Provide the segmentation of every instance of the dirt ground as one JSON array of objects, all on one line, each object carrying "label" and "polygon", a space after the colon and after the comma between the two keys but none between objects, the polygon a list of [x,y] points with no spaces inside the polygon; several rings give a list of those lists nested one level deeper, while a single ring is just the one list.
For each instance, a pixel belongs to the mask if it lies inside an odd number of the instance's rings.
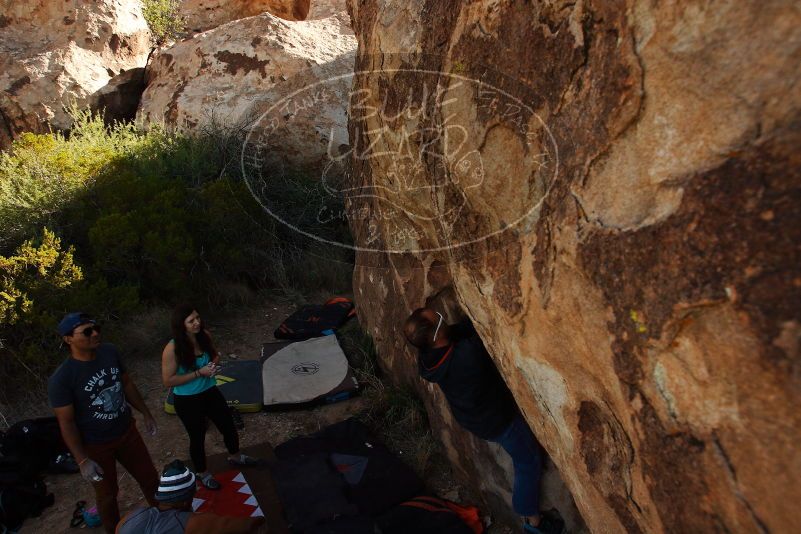
[{"label": "dirt ground", "polygon": [[[136,326],[143,332],[141,344],[137,353],[126,360],[129,370],[158,424],[158,433],[154,436],[143,435],[157,469],[177,458],[188,460],[188,437],[177,417],[164,412],[163,407],[166,391],[160,381],[160,356],[163,345],[169,337],[166,311],[162,312]],[[210,317],[207,324],[224,359],[258,359],[262,343],[274,340],[272,333],[278,325],[296,307],[288,301],[251,306],[241,314]],[[365,408],[365,398],[359,397],[347,401],[306,410],[244,414],[245,429],[239,433],[242,447],[265,442],[275,446],[293,437],[310,433],[360,412]],[[55,503],[38,518],[27,520],[21,529],[24,534],[46,532],[50,534],[76,532],[68,526],[76,503],[79,499],[93,504],[93,492],[90,486],[77,475],[48,475],[46,481],[48,488],[55,496]],[[443,458],[432,459],[432,467],[423,474],[427,486],[441,496],[460,502],[479,502],[466,489],[453,480],[452,473]],[[123,469],[119,468],[119,501],[122,514],[143,501],[138,486]],[[206,439],[207,454],[214,454],[225,450],[221,436],[212,425]],[[488,529],[489,534],[505,534],[512,531],[507,525],[495,524]],[[388,445],[402,458],[413,453],[385,438]],[[43,404],[40,409],[31,410],[30,415],[50,415],[47,406]],[[152,325],[160,335],[147,335],[146,331],[152,322],[159,322],[161,326]],[[381,429],[377,429],[381,438]],[[99,528],[90,530],[103,531]]]}]

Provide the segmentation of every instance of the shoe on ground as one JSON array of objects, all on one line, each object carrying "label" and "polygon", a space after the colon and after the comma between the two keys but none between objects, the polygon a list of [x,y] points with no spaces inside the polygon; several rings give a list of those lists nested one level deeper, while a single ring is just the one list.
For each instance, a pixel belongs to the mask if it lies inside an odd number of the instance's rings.
[{"label": "shoe on ground", "polygon": [[539,525],[535,526],[525,523],[523,526],[523,534],[563,534],[565,530],[564,527],[564,521],[556,509],[552,509],[541,513]]},{"label": "shoe on ground", "polygon": [[235,458],[228,458],[229,463],[239,466],[260,466],[265,465],[265,461],[261,459],[251,457],[243,454]]},{"label": "shoe on ground", "polygon": [[221,488],[221,484],[214,477],[211,473],[208,473],[202,477],[198,477],[200,481],[203,486],[210,490],[218,490]]}]

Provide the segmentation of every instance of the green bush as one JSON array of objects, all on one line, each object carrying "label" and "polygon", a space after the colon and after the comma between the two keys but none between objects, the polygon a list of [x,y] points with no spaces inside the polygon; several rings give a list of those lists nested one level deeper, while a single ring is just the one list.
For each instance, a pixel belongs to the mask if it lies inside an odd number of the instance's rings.
[{"label": "green bush", "polygon": [[14,255],[8,257],[0,256],[0,323],[11,326],[21,323],[37,323],[39,315],[46,314],[46,308],[61,299],[71,286],[83,280],[82,270],[74,262],[74,247],[69,247],[66,251],[62,249],[60,239],[52,232],[45,228],[40,242],[28,241],[18,248]]},{"label": "green bush", "polygon": [[185,23],[183,19],[179,14],[180,3],[179,0],[142,0],[142,7],[143,15],[151,31],[151,40],[154,46],[161,46],[171,40],[175,40],[185,31]]},{"label": "green bush", "polygon": [[[11,355],[0,367],[0,381],[12,376],[46,373],[60,356],[56,350],[55,323],[64,312],[78,309],[96,314],[102,319],[124,318],[150,304],[171,304],[188,297],[198,301],[224,299],[219,290],[232,282],[255,290],[276,289],[295,295],[323,290],[339,292],[348,290],[352,260],[349,254],[300,237],[263,212],[246,187],[237,162],[240,140],[235,131],[213,126],[191,137],[156,127],[142,133],[129,124],[105,127],[101,117],[77,111],[71,135],[25,135],[0,157],[0,262],[0,338]],[[342,226],[319,229],[324,234],[342,237]]]},{"label": "green bush", "polygon": [[0,249],[11,247],[37,233],[39,228],[50,223],[81,192],[93,186],[97,178],[108,168],[111,163],[124,155],[142,149],[139,145],[153,143],[163,135],[158,131],[146,136],[138,136],[131,125],[116,125],[112,131],[107,131],[101,120],[87,112],[74,111],[73,116],[75,124],[73,134],[68,138],[61,134],[43,135],[25,133],[13,143],[12,153],[3,153],[0,157],[0,228],[4,229],[0,237]]},{"label": "green bush", "polygon": [[[60,341],[55,334],[55,326],[63,309],[81,309],[93,305],[98,316],[103,317],[135,309],[137,302],[135,291],[125,287],[109,288],[104,280],[89,281],[84,278],[83,270],[74,262],[75,247],[62,247],[60,239],[45,227],[41,237],[24,242],[10,256],[0,256],[0,347],[9,355],[0,360],[0,376],[9,391],[13,385],[22,386],[28,384],[31,378],[40,380],[61,359],[58,349]],[[15,376],[21,367],[28,373],[21,377]]]}]

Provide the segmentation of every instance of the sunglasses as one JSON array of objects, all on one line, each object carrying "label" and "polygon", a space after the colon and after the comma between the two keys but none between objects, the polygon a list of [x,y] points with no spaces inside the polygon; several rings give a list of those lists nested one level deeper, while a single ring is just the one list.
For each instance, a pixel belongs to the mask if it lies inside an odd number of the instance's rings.
[{"label": "sunglasses", "polygon": [[100,334],[101,329],[100,325],[95,324],[95,325],[87,327],[75,333],[79,333],[84,335],[84,336],[88,338],[92,336],[95,331],[99,334]]},{"label": "sunglasses", "polygon": [[435,330],[432,342],[435,342],[437,337],[438,331],[440,328],[444,319],[443,315],[438,312],[434,312],[439,316],[439,320]]}]

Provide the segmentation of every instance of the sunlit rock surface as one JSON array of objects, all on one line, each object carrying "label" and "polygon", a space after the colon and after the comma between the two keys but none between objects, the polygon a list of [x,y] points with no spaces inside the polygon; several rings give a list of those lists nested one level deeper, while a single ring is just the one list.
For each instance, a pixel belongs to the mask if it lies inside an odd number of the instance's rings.
[{"label": "sunlit rock surface", "polygon": [[[235,21],[196,35],[162,51],[148,70],[148,86],[143,96],[138,115],[145,123],[160,122],[186,130],[199,129],[211,123],[236,127],[254,133],[248,140],[263,145],[263,149],[292,165],[306,165],[318,171],[331,143],[347,144],[347,104],[355,53],[356,43],[347,13],[343,12],[325,18],[306,21],[287,21],[267,13]],[[312,106],[301,104],[305,93],[295,100],[291,94],[322,86],[327,94]],[[258,132],[269,126],[273,116],[283,119],[291,115],[292,121],[266,138],[259,137]]]},{"label": "sunlit rock surface", "polygon": [[594,532],[793,532],[800,523],[801,437],[801,113],[801,13],[795,1],[755,1],[715,3],[626,1],[544,2],[355,0],[349,3],[359,44],[354,88],[361,95],[351,111],[352,174],[350,221],[360,250],[354,279],[359,317],[374,337],[386,371],[423,392],[435,430],[457,468],[501,507],[509,479],[494,464],[502,455],[467,436],[454,424],[439,392],[417,378],[416,362],[400,334],[404,317],[431,296],[471,317],[529,422],[556,465],[588,528]]},{"label": "sunlit rock surface", "polygon": [[103,90],[109,95],[110,90],[106,87],[113,78],[131,69],[144,67],[149,48],[149,31],[142,15],[140,2],[136,0],[100,0],[91,2],[78,0],[34,0],[30,1],[2,0],[0,4],[0,148],[6,148],[23,131],[45,132],[51,129],[65,129],[71,127],[71,120],[65,108],[95,106]]},{"label": "sunlit rock surface", "polygon": [[310,0],[182,0],[180,4],[179,13],[184,20],[188,32],[201,32],[232,21],[268,12],[280,18],[292,21],[305,20],[309,14]]}]

